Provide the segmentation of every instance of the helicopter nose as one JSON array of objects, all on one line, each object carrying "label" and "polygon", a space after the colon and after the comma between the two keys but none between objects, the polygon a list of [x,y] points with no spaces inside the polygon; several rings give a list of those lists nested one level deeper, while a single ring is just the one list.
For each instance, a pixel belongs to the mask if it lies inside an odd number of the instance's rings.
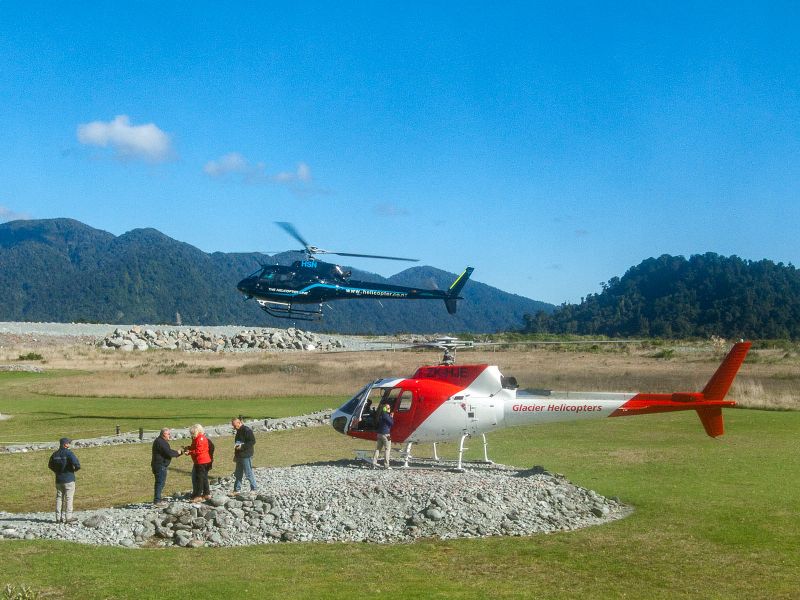
[{"label": "helicopter nose", "polygon": [[237,288],[241,293],[245,294],[249,294],[251,289],[252,282],[252,278],[249,277],[242,280],[237,284]]},{"label": "helicopter nose", "polygon": [[339,433],[345,434],[349,422],[353,415],[342,410],[342,406],[331,414],[330,421],[331,426]]}]

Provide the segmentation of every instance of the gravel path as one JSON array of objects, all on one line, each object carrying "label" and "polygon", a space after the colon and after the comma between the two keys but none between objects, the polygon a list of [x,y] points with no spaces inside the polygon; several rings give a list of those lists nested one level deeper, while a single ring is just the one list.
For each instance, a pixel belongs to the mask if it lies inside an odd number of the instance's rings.
[{"label": "gravel path", "polygon": [[[329,425],[332,409],[327,409],[322,411],[296,416],[258,420],[247,420],[243,422],[255,432],[264,432],[283,431],[309,427]],[[161,431],[151,430],[143,432],[140,440],[138,432],[121,433],[117,435],[92,438],[74,439],[71,446],[76,449],[82,448],[103,447],[126,444],[151,443],[159,435]],[[46,450],[55,450],[59,447],[57,441],[49,442],[35,442],[4,444],[0,443],[0,454],[23,453]],[[234,435],[234,430],[230,422],[225,424],[204,426],[205,432],[211,438]],[[172,440],[190,439],[189,427],[182,428],[171,428]],[[11,418],[11,415],[5,416],[0,415],[0,419]]]}]

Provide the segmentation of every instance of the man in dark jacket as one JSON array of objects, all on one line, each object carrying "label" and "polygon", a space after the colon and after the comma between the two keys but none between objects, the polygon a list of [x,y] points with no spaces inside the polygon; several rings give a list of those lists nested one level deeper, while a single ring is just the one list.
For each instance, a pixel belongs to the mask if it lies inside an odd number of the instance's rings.
[{"label": "man in dark jacket", "polygon": [[232,495],[239,493],[241,489],[243,476],[246,476],[250,484],[251,491],[255,492],[257,488],[256,482],[252,467],[252,458],[254,453],[255,437],[252,429],[243,424],[239,418],[233,418],[231,424],[235,430],[234,449],[234,461],[236,465],[234,474],[235,478],[234,487]]},{"label": "man in dark jacket", "polygon": [[64,437],[59,440],[59,449],[51,455],[48,465],[49,469],[55,473],[56,501],[55,518],[56,522],[71,523],[78,521],[72,517],[75,486],[75,472],[81,468],[78,458],[69,448],[71,444],[71,439]]},{"label": "man in dark jacket", "polygon": [[171,436],[171,432],[169,428],[162,428],[159,435],[154,441],[152,445],[152,451],[151,468],[155,478],[153,504],[160,506],[167,504],[162,501],[161,495],[167,479],[167,471],[172,458],[178,457],[183,454],[183,450],[179,451],[171,449],[169,442]]},{"label": "man in dark jacket", "polygon": [[390,462],[391,441],[390,432],[393,425],[393,419],[391,415],[389,404],[383,404],[379,409],[379,414],[377,426],[377,443],[372,462],[373,468],[377,467],[377,463],[380,452],[384,450],[384,465],[386,469],[391,469]]}]

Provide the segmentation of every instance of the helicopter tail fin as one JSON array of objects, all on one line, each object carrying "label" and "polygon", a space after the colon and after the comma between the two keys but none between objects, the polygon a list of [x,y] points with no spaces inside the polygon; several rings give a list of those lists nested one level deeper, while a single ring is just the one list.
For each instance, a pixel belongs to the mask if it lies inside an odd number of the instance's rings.
[{"label": "helicopter tail fin", "polygon": [[[722,402],[731,386],[734,379],[751,346],[751,342],[740,342],[735,344],[723,362],[704,388],[702,394],[706,401]],[[716,437],[724,433],[724,427],[721,406],[708,406],[695,409],[707,434],[712,437]]]},{"label": "helicopter tail fin", "polygon": [[461,299],[459,294],[469,279],[474,269],[473,267],[467,267],[451,285],[448,291],[447,296],[444,300],[447,310],[449,314],[455,314],[457,307],[457,300]]}]

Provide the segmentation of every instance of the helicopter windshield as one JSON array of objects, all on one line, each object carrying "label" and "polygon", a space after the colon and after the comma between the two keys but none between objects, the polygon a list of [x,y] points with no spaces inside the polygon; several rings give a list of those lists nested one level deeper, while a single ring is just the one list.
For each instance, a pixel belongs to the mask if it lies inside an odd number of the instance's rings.
[{"label": "helicopter windshield", "polygon": [[363,401],[365,392],[366,392],[371,388],[373,384],[371,383],[366,385],[354,395],[354,397],[344,405],[338,409],[340,411],[352,415],[359,404]]}]

